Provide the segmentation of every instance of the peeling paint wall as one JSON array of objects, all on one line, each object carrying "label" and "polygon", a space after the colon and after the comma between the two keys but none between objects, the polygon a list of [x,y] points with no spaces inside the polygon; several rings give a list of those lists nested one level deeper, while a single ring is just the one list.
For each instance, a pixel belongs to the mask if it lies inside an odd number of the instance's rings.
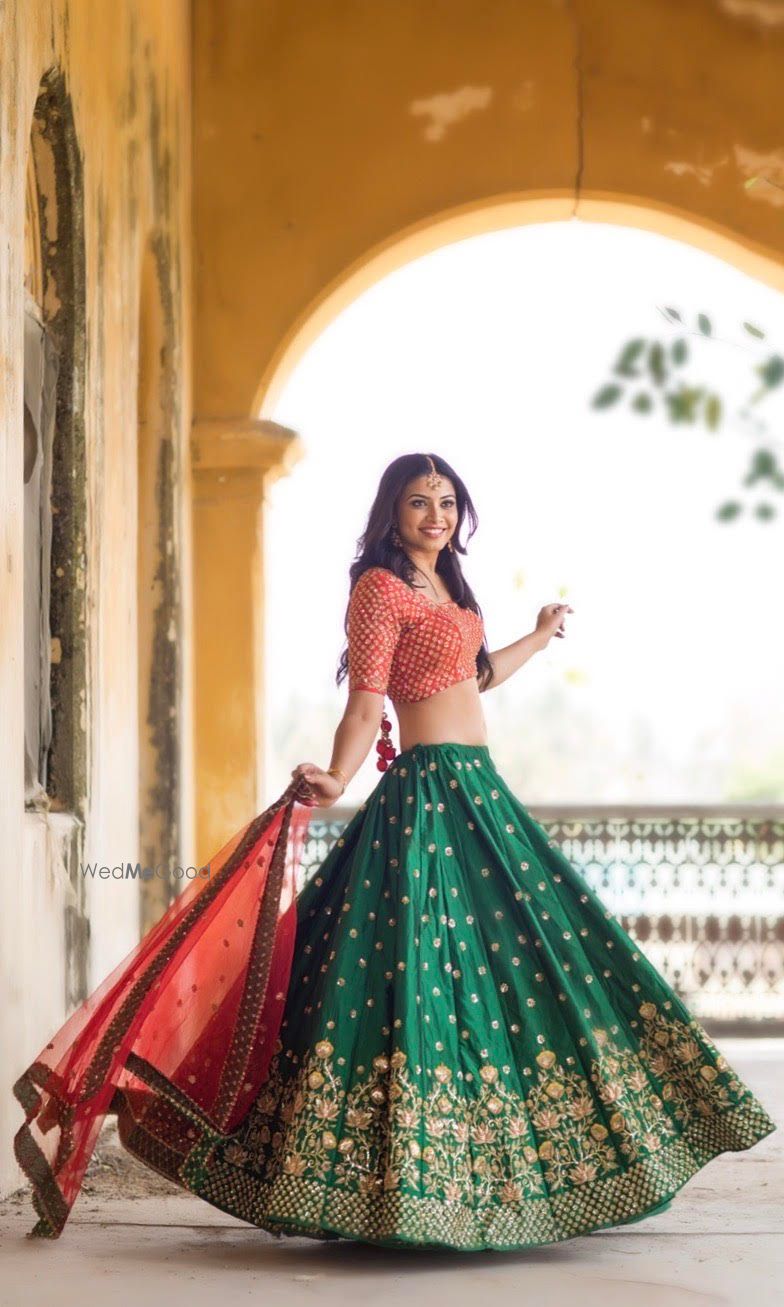
[{"label": "peeling paint wall", "polygon": [[[9,0],[0,7],[0,340],[0,717],[0,827],[4,912],[0,920],[0,1066],[0,1192],[21,1182],[9,1145],[22,1116],[9,1086],[67,1014],[137,942],[141,923],[165,906],[141,901],[139,881],[85,879],[79,864],[193,860],[191,539],[190,510],[191,15],[188,0],[70,0]],[[37,261],[35,272],[47,322],[60,348],[53,482],[53,548],[58,568],[52,591],[54,742],[48,805],[25,812],[23,780],[23,616],[22,415],[24,271]],[[139,344],[152,299],[155,304],[154,344]],[[145,414],[136,414],[140,391],[145,394]]]},{"label": "peeling paint wall", "polygon": [[[199,417],[270,413],[270,386],[297,357],[289,348],[301,331],[300,348],[355,294],[401,261],[444,242],[497,226],[573,217],[636,223],[720,252],[782,286],[784,151],[781,132],[784,21],[781,4],[752,0],[637,0],[629,7],[612,0],[401,0],[386,4],[355,0],[323,0],[316,6],[272,0],[194,0],[195,216],[199,259],[195,286],[196,412]],[[744,183],[758,171],[769,179],[748,189]]]}]

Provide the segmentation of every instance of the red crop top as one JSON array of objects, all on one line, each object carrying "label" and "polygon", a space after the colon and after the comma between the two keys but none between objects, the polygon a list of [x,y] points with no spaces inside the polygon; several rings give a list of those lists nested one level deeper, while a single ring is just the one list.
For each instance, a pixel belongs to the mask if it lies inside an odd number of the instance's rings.
[{"label": "red crop top", "polygon": [[430,600],[385,567],[374,566],[362,573],[351,592],[348,616],[348,690],[368,690],[388,695],[393,702],[416,702],[477,674],[476,656],[484,638],[483,622],[479,614],[452,601],[442,604]]}]

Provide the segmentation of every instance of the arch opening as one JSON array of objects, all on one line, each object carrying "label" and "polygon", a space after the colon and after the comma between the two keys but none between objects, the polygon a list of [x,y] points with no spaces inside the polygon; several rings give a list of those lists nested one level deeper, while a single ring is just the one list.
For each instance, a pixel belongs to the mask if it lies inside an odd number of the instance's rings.
[{"label": "arch opening", "polygon": [[288,379],[315,339],[362,293],[399,268],[442,247],[486,233],[547,222],[584,221],[646,230],[706,251],[773,288],[784,291],[784,262],[751,242],[745,241],[730,229],[707,222],[704,218],[652,203],[643,196],[609,197],[605,194],[584,193],[576,205],[572,195],[529,193],[480,200],[433,215],[396,233],[361,254],[316,295],[286,332],[259,380],[251,411],[254,416],[271,417]]}]

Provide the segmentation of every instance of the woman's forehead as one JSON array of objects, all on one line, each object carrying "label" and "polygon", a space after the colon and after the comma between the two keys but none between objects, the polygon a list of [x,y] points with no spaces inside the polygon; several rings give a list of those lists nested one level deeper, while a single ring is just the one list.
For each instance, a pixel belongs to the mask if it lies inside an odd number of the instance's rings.
[{"label": "woman's forehead", "polygon": [[455,495],[454,487],[450,479],[443,474],[439,474],[441,478],[441,484],[435,490],[431,490],[427,483],[428,474],[426,473],[413,479],[407,483],[405,491],[407,495],[414,493],[423,495],[429,498],[438,498],[447,495]]}]

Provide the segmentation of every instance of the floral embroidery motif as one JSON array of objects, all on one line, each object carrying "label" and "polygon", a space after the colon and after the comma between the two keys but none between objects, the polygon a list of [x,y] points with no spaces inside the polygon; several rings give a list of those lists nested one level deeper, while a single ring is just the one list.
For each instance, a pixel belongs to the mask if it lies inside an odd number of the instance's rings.
[{"label": "floral embroidery motif", "polygon": [[352,589],[348,615],[348,654],[349,690],[368,690],[389,695],[393,702],[416,702],[456,683],[476,676],[476,657],[485,635],[480,615],[455,603],[439,605],[424,598],[388,569],[373,566],[363,572]]},{"label": "floral embroidery motif", "polygon": [[[685,1124],[694,1114],[708,1117],[718,1110],[729,1107],[742,1095],[744,1087],[704,1030],[699,1026],[699,1042],[677,1019],[669,1019],[652,1003],[646,1002],[639,1008],[646,1025],[641,1054],[652,1075],[663,1082],[662,1097],[672,1109],[676,1120]],[[712,1057],[710,1061],[705,1060],[704,1047],[710,1050]]]},{"label": "floral embroidery motif", "polygon": [[687,1023],[661,1014],[655,1004],[645,1001],[639,1010],[645,1024],[639,1053],[618,1046],[603,1028],[592,1031],[596,1045],[588,1077],[562,1063],[550,1048],[536,1054],[537,1078],[524,1095],[513,1088],[508,1075],[489,1062],[481,1067],[475,1092],[458,1083],[451,1067],[441,1062],[432,1069],[432,1087],[422,1095],[402,1049],[379,1053],[348,1091],[334,1066],[332,1041],[321,1038],[287,1081],[278,1049],[267,1083],[247,1121],[241,1142],[233,1141],[224,1150],[226,1160],[270,1181],[279,1173],[364,1194],[403,1193],[481,1208],[559,1195],[627,1170],[631,1163],[656,1154],[694,1120],[727,1112],[751,1096],[701,1030],[699,1041]]}]

